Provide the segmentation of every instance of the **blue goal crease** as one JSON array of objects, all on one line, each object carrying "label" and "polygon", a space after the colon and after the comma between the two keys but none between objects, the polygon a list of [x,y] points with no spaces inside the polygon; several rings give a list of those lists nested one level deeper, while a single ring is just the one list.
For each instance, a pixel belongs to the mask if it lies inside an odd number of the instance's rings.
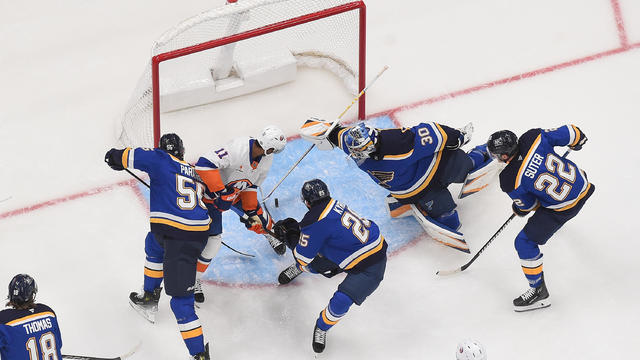
[{"label": "blue goal crease", "polygon": [[[333,198],[346,204],[361,216],[374,220],[379,226],[389,245],[389,252],[399,249],[424,232],[419,225],[412,217],[391,219],[386,209],[385,198],[389,193],[376,184],[343,152],[338,149],[330,151],[322,151],[315,149],[308,154],[267,200],[266,205],[275,221],[291,216],[300,221],[306,210],[300,199],[300,188],[305,181],[315,178],[319,178],[326,182]],[[254,259],[244,256],[222,247],[204,275],[204,280],[233,284],[277,284],[277,278],[280,272],[294,261],[291,251],[282,256],[277,255],[272,249],[265,237],[247,230],[233,211],[228,211],[223,214],[223,241],[239,251],[255,255]],[[296,139],[289,142],[282,153],[275,155],[272,167],[262,186],[262,192],[266,195],[309,147],[310,143],[301,139]],[[389,128],[396,127],[388,115],[367,120],[367,123],[380,128]],[[146,187],[138,186],[148,201],[150,193]],[[276,198],[279,206],[275,206]]]}]

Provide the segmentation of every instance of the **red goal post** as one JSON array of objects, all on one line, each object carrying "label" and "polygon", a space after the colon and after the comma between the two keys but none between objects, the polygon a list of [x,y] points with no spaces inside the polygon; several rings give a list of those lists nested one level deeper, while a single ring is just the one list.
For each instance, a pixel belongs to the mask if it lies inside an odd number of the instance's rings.
[{"label": "red goal post", "polygon": [[[366,7],[363,1],[341,0],[240,0],[195,16],[176,25],[154,43],[151,60],[140,80],[119,122],[118,139],[123,145],[134,146],[157,147],[161,133],[161,113],[213,102],[247,94],[294,80],[297,66],[321,67],[339,76],[354,95],[364,89],[366,80]],[[358,102],[358,119],[365,117],[365,95]]]}]

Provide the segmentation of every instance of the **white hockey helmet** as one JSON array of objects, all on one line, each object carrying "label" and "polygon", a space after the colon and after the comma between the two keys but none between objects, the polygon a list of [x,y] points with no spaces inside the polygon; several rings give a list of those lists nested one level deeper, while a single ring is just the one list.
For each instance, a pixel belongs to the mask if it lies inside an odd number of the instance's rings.
[{"label": "white hockey helmet", "polygon": [[485,347],[481,343],[476,340],[466,339],[459,343],[456,352],[456,360],[485,360],[487,359]]},{"label": "white hockey helmet", "polygon": [[[273,125],[269,125],[263,129],[261,133],[257,138],[258,143],[263,149],[267,155],[273,153],[277,153],[281,152],[284,148],[287,142],[283,132],[277,127]],[[271,153],[267,151],[271,149]]]}]

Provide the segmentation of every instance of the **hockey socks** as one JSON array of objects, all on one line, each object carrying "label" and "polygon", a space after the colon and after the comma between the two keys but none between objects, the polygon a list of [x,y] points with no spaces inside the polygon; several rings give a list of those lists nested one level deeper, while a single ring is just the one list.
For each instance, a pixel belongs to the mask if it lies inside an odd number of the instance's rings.
[{"label": "hockey socks", "polygon": [[532,259],[521,259],[521,265],[523,272],[529,283],[530,287],[534,288],[540,285],[542,281],[543,267],[543,255],[541,252],[538,256]]},{"label": "hockey socks", "polygon": [[353,302],[346,294],[340,291],[336,291],[330,300],[328,305],[320,314],[315,325],[321,330],[326,331],[336,324],[348,311]]},{"label": "hockey socks", "polygon": [[152,292],[156,289],[159,288],[163,280],[163,264],[164,250],[156,240],[152,233],[150,231],[145,238],[145,251],[146,257],[144,271],[144,283],[143,287],[145,291]]},{"label": "hockey socks", "polygon": [[205,352],[204,339],[203,333],[200,321],[195,312],[194,301],[194,297],[192,296],[174,297],[173,296],[170,302],[171,308],[176,318],[181,335],[188,349],[190,355],[194,355]]}]

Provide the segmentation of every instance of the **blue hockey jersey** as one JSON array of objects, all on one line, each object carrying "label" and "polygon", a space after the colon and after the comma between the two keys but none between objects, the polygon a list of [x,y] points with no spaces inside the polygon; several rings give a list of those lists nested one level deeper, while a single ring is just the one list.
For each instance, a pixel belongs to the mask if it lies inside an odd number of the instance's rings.
[{"label": "blue hockey jersey", "polygon": [[[392,196],[402,203],[411,203],[421,198],[443,161],[445,147],[457,148],[459,131],[436,123],[422,123],[410,128],[380,129],[378,137],[378,148],[373,157],[357,162],[360,169],[364,171],[379,185],[389,190]],[[346,153],[351,154],[345,143],[346,137],[350,127],[339,129],[335,144]]]},{"label": "blue hockey jersey", "polygon": [[32,360],[41,360],[62,359],[61,351],[62,345],[62,340],[59,328],[54,311],[46,305],[42,304],[35,304],[35,308],[22,310],[18,309],[7,309],[0,311],[0,358],[3,360],[15,360],[19,359]]},{"label": "blue hockey jersey", "polygon": [[347,271],[370,264],[386,253],[387,245],[376,224],[372,221],[361,217],[351,210],[345,205],[333,199],[329,199],[311,207],[300,224],[301,232],[299,241],[294,250],[294,255],[300,267],[304,270],[314,272],[307,265],[312,262],[315,257],[319,255],[332,262],[342,269]]},{"label": "blue hockey jersey", "polygon": [[500,181],[501,189],[511,197],[518,208],[525,211],[531,211],[540,206],[557,211],[561,211],[569,209],[576,205],[583,197],[587,195],[591,186],[587,179],[585,172],[579,168],[574,162],[557,154],[554,150],[554,146],[570,146],[575,144],[580,136],[578,128],[572,125],[566,125],[556,129],[532,129],[523,134],[519,139],[518,144],[519,153],[508,164],[500,174]]},{"label": "blue hockey jersey", "polygon": [[151,232],[165,234],[172,237],[186,240],[202,238],[202,233],[207,233],[211,222],[203,198],[205,187],[201,182],[193,166],[175,157],[160,149],[134,148],[125,148],[122,154],[122,165],[126,168],[133,168],[148,172],[150,179],[150,214]]}]

